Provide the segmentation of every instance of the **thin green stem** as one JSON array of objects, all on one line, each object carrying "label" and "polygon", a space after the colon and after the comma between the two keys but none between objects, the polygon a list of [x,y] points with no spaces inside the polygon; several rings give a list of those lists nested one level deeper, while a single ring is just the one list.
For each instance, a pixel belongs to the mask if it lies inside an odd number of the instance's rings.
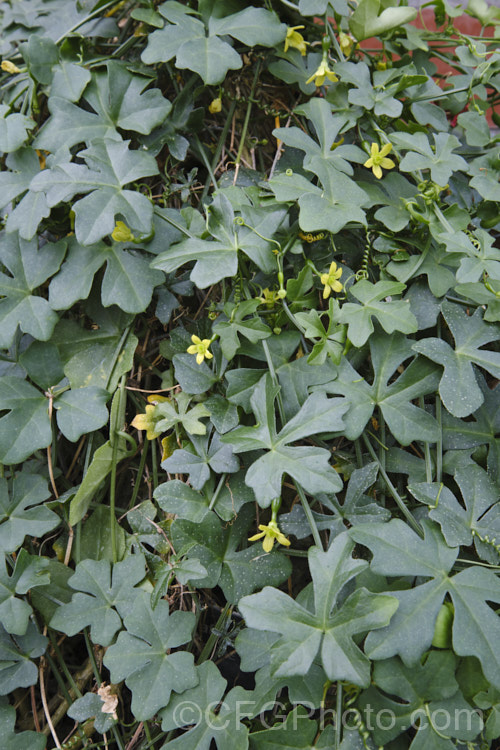
[{"label": "thin green stem", "polygon": [[[439,392],[436,393],[435,402],[436,419],[438,424],[438,438],[436,442],[436,482],[441,483],[442,479],[442,453],[443,449],[442,430],[442,421],[441,400]],[[439,315],[438,317],[436,329],[437,338],[441,340],[441,321]]]},{"label": "thin green stem", "polygon": [[242,154],[245,143],[247,131],[253,104],[253,98],[259,75],[261,66],[261,60],[259,59],[256,66],[253,80],[244,121],[235,163],[236,171],[239,167]]},{"label": "thin green stem", "polygon": [[164,215],[155,207],[154,210],[154,214],[166,222],[170,224],[179,231],[192,239],[196,237],[188,229],[179,224],[174,220]]},{"label": "thin green stem", "polygon": [[218,484],[211,499],[209,506],[209,510],[213,510],[223,486],[227,476],[227,472],[221,475],[221,476]]},{"label": "thin green stem", "polygon": [[113,563],[118,562],[118,555],[116,537],[116,519],[115,515],[116,493],[116,475],[117,471],[119,439],[117,435],[118,429],[124,419],[125,407],[125,375],[123,375],[120,381],[118,406],[116,414],[116,418],[111,426],[112,438],[112,459],[109,498],[110,498],[110,531]]},{"label": "thin green stem", "polygon": [[278,408],[282,425],[283,427],[286,423],[286,420],[283,401],[282,400],[281,392],[281,388],[278,380],[273,361],[271,355],[266,339],[262,339],[262,343],[268,366],[272,381],[274,386],[278,388],[277,399]]},{"label": "thin green stem", "polygon": [[385,420],[381,409],[379,407],[379,428],[380,436],[379,455],[379,459],[381,468],[385,471],[386,467],[386,453],[387,449],[386,444],[386,437]]},{"label": "thin green stem", "polygon": [[159,482],[158,479],[158,469],[157,448],[156,443],[154,440],[151,444],[152,463],[153,481],[153,491],[157,488]]},{"label": "thin green stem", "polygon": [[236,102],[232,101],[230,106],[223,129],[219,138],[214,154],[209,172],[209,176],[206,181],[200,202],[202,206],[208,194],[208,193],[212,179],[212,174],[214,174],[221,155],[224,144],[229,130],[236,106]]},{"label": "thin green stem", "polygon": [[362,468],[363,464],[362,453],[360,443],[358,438],[354,442],[355,447],[356,459],[358,467],[358,468]]},{"label": "thin green stem", "polygon": [[380,464],[378,457],[369,440],[365,434],[362,434],[363,440],[373,460],[378,463],[381,475],[391,495],[402,512],[414,530],[423,538],[423,532],[419,524],[414,518],[402,499],[385,471]]},{"label": "thin green stem", "polygon": [[324,548],[314,516],[304,492],[300,484],[294,480],[294,484],[300,499],[302,506],[310,527],[315,544],[322,551]]},{"label": "thin green stem", "polygon": [[[424,452],[426,467],[426,481],[430,484],[432,481],[433,469],[431,455],[430,446],[428,442],[424,442]],[[421,396],[419,399],[419,405],[422,410],[425,411],[425,407],[424,398]]]},{"label": "thin green stem", "polygon": [[342,724],[341,717],[343,713],[342,711],[343,693],[342,682],[337,680],[336,706],[335,725],[335,750],[339,750],[342,738]]},{"label": "thin green stem", "polygon": [[108,377],[106,383],[106,389],[109,390],[114,370],[120,355],[125,347],[126,342],[131,330],[130,324],[125,330],[122,335],[118,344],[114,352],[109,371]]},{"label": "thin green stem", "polygon": [[197,661],[197,665],[198,665],[209,659],[212,652],[219,638],[217,631],[220,632],[225,625],[227,619],[231,617],[232,609],[232,605],[227,602],[220,614],[214,629],[213,627],[209,637]]},{"label": "thin green stem", "polygon": [[139,466],[135,484],[129,505],[129,509],[134,509],[140,487],[145,464],[148,451],[149,441],[147,438],[145,438],[143,444]]},{"label": "thin green stem", "polygon": [[90,20],[95,17],[102,14],[103,11],[112,6],[116,4],[116,0],[108,0],[110,1],[102,5],[96,10],[95,10],[89,14],[84,18],[80,20],[56,40],[54,44],[59,45],[64,39]]},{"label": "thin green stem", "polygon": [[[82,697],[82,694],[77,685],[66,664],[63,656],[60,650],[53,632],[52,629],[48,628],[48,633],[51,644],[60,667],[68,682],[78,698]],[[53,675],[57,675],[55,671]],[[47,652],[47,658],[49,655]]]},{"label": "thin green stem", "polygon": [[205,149],[198,136],[196,134],[194,139],[196,143],[199,153],[209,173],[210,179],[213,183],[216,188],[216,180],[212,166],[206,154]]},{"label": "thin green stem", "polygon": [[443,448],[442,439],[442,422],[441,401],[439,393],[437,393],[435,402],[436,418],[438,425],[439,431],[436,443],[436,482],[440,483],[442,480],[442,452]]}]

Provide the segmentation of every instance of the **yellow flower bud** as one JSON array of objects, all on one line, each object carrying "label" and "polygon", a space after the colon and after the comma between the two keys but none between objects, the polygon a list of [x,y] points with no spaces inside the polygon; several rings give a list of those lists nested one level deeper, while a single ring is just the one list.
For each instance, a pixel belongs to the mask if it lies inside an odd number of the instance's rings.
[{"label": "yellow flower bud", "polygon": [[221,112],[222,106],[222,102],[220,97],[216,97],[218,98],[213,99],[209,106],[209,111],[212,115],[213,114]]},{"label": "yellow flower bud", "polygon": [[121,221],[117,221],[114,229],[111,236],[114,241],[119,242],[133,242],[135,238],[130,229],[125,223]]},{"label": "yellow flower bud", "polygon": [[21,72],[19,68],[14,64],[8,60],[3,60],[1,64],[1,70],[10,74],[16,74]]}]

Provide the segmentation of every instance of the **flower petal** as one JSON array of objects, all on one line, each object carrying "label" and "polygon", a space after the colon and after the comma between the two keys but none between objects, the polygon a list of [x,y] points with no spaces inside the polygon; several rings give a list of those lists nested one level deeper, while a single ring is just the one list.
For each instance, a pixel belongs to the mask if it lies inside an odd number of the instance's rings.
[{"label": "flower petal", "polygon": [[266,553],[268,553],[272,551],[274,544],[274,537],[270,535],[266,534],[263,540],[263,548]]}]

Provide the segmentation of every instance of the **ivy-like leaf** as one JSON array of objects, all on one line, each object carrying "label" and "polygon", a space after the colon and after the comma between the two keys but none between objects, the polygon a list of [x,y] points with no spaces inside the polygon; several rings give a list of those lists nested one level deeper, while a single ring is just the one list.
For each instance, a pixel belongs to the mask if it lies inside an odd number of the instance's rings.
[{"label": "ivy-like leaf", "polygon": [[353,539],[369,548],[373,554],[371,569],[377,574],[391,577],[408,576],[430,579],[404,591],[391,589],[391,594],[399,600],[399,608],[390,624],[378,632],[369,634],[364,646],[371,659],[383,659],[399,654],[407,666],[413,666],[430,646],[433,638],[436,619],[444,598],[448,592],[454,604],[454,614],[452,638],[454,652],[461,656],[473,655],[480,661],[485,675],[495,687],[500,685],[500,657],[493,645],[500,639],[500,618],[486,602],[500,602],[500,582],[493,572],[482,567],[470,566],[450,578],[450,572],[458,555],[458,549],[447,546],[437,525],[428,520],[421,521],[426,537],[422,539],[400,519],[394,519],[386,524],[358,525],[348,532]]},{"label": "ivy-like leaf", "polygon": [[317,156],[322,160],[330,162],[339,170],[349,175],[354,173],[349,161],[361,163],[366,160],[364,152],[355,145],[336,145],[338,133],[346,123],[346,116],[332,114],[332,106],[327,100],[319,98],[313,98],[294,112],[299,115],[306,115],[314,129],[319,144],[310,136],[298,127],[278,128],[273,131],[273,135],[282,141],[285,145],[305,151],[305,155],[303,165],[305,169],[310,168],[312,157]]},{"label": "ivy-like leaf", "polygon": [[434,134],[435,148],[431,147],[427,136],[423,133],[393,133],[390,138],[397,146],[409,150],[400,163],[400,169],[405,172],[409,172],[424,169],[430,169],[432,181],[444,187],[448,182],[453,172],[460,170],[467,171],[467,163],[462,156],[453,153],[460,145],[459,140],[454,136],[447,133]]},{"label": "ivy-like leaf", "polygon": [[176,56],[176,68],[187,68],[198,73],[206,84],[217,84],[223,80],[228,70],[241,68],[242,63],[241,58],[231,46],[216,35],[230,35],[251,46],[258,44],[265,46],[273,46],[284,39],[286,32],[286,26],[280,23],[275,13],[250,6],[239,12],[219,18],[214,16],[209,19],[208,28],[208,36],[204,23],[190,15],[191,10],[182,8],[176,2],[166,2],[160,6],[159,11],[170,23],[149,36],[148,45],[142,56],[142,60],[146,63],[166,62]]},{"label": "ivy-like leaf", "polygon": [[17,733],[14,730],[16,719],[16,712],[14,708],[9,705],[7,699],[0,699],[0,739],[4,750],[24,750],[28,747],[32,750],[45,750],[47,738],[42,734],[30,730]]},{"label": "ivy-like leaf", "polygon": [[[85,88],[90,81],[92,76],[90,71],[86,68],[73,62],[62,60],[58,65],[53,68],[53,75],[50,93],[51,97],[60,97],[66,99],[71,102],[77,102],[80,98]],[[59,132],[59,137],[63,134]],[[57,143],[59,145],[60,139]]]},{"label": "ivy-like leaf", "polygon": [[0,151],[7,153],[15,151],[22,146],[28,136],[28,130],[32,130],[35,125],[35,121],[27,116],[16,113],[9,114],[11,108],[6,105],[0,103]]},{"label": "ivy-like leaf", "polygon": [[453,493],[446,487],[438,483],[427,483],[411,484],[408,488],[417,500],[428,505],[430,510],[429,517],[439,524],[449,547],[470,546],[473,540],[479,557],[495,565],[498,561],[500,550],[500,504],[498,500],[498,491],[495,484],[481,467],[474,463],[470,466],[457,470],[454,477],[461,491],[465,509],[458,501]]},{"label": "ivy-like leaf", "polygon": [[152,80],[134,74],[127,70],[126,64],[116,61],[111,61],[107,63],[105,72],[93,72],[91,83],[86,86],[83,98],[86,103],[91,106],[95,113],[71,103],[67,96],[61,99],[61,94],[49,98],[50,117],[42,129],[35,142],[37,148],[53,152],[63,145],[70,147],[82,142],[88,143],[97,138],[119,138],[114,132],[115,128],[147,134],[164,121],[172,107],[171,103],[163,97],[158,88],[145,90]]},{"label": "ivy-like leaf", "polygon": [[353,640],[353,636],[387,625],[397,608],[397,602],[390,596],[372,594],[363,588],[350,595],[339,608],[335,609],[339,594],[344,585],[366,568],[366,562],[351,558],[353,545],[346,532],[335,538],[328,551],[324,553],[316,547],[310,547],[308,555],[314,590],[314,614],[287,595],[280,591],[267,586],[259,593],[241,599],[238,606],[249,627],[281,634],[282,638],[272,645],[272,670],[277,676],[306,674],[319,651],[322,664],[329,680],[347,680],[355,684],[367,687],[370,681],[370,662]]},{"label": "ivy-like leaf", "polygon": [[188,408],[192,398],[187,394],[180,392],[168,400],[158,402],[156,406],[155,414],[161,417],[156,424],[155,428],[157,432],[166,432],[172,428],[177,424],[181,424],[188,434],[195,435],[206,435],[206,425],[201,422],[200,419],[211,416],[204,404],[196,404],[190,408]]},{"label": "ivy-like leaf", "polygon": [[326,229],[336,235],[346,224],[352,222],[364,225],[366,221],[365,214],[361,207],[370,203],[367,194],[352,180],[329,163],[314,155],[308,168],[319,177],[322,187],[315,185],[304,177],[300,175],[281,173],[272,178],[268,184],[278,202],[292,202],[297,200],[300,208],[299,223],[302,230],[306,232],[313,232]]},{"label": "ivy-like leaf", "polygon": [[484,397],[479,387],[473,367],[473,363],[485,369],[496,378],[500,378],[500,354],[494,351],[481,349],[484,345],[498,339],[500,327],[494,324],[488,324],[483,321],[480,308],[476,310],[472,316],[468,316],[464,309],[445,300],[441,306],[443,316],[455,340],[455,350],[444,339],[428,338],[414,344],[413,349],[443,366],[444,370],[439,387],[439,392],[444,405],[454,417],[465,417],[472,413],[482,404]]},{"label": "ivy-like leaf", "polygon": [[405,289],[405,285],[398,282],[380,281],[374,284],[366,280],[362,280],[351,286],[349,292],[362,304],[346,303],[340,309],[339,322],[348,324],[348,337],[356,347],[360,347],[368,340],[374,329],[372,317],[375,317],[387,333],[398,331],[408,334],[418,331],[418,323],[410,308],[409,301],[398,300],[392,301],[392,295],[399,295]]},{"label": "ivy-like leaf", "polygon": [[219,336],[223,354],[229,361],[233,359],[241,344],[239,336],[242,336],[254,344],[261,340],[269,337],[272,333],[271,329],[257,316],[247,317],[255,312],[260,304],[260,300],[246,300],[236,305],[228,302],[224,307],[224,313],[227,320],[218,321],[213,327],[213,333]]},{"label": "ivy-like leaf", "polygon": [[36,450],[47,447],[51,443],[52,434],[48,412],[48,399],[30,384],[18,377],[10,376],[0,377],[0,411],[9,410],[9,413],[0,418],[0,461],[4,463],[19,463],[25,460]]},{"label": "ivy-like leaf", "polygon": [[200,588],[220,585],[228,602],[236,603],[244,596],[262,587],[266,582],[277,586],[290,575],[291,565],[287,557],[278,552],[264,553],[260,544],[254,544],[238,552],[238,548],[247,537],[254,519],[250,506],[244,506],[239,512],[236,519],[229,528],[225,528],[215,514],[211,513],[198,522],[176,520],[172,526],[172,539],[176,548],[188,551],[189,559],[198,559],[209,573],[203,580],[196,582]]},{"label": "ivy-like leaf", "polygon": [[[172,479],[158,486],[154,492],[154,496],[161,508],[168,513],[175,514],[178,518],[199,523],[207,516],[215,491],[208,485],[203,492],[196,491],[180,480]],[[225,480],[224,485],[218,492],[213,508],[219,517],[225,521],[234,520],[240,509],[245,503],[254,501],[253,491],[244,484],[242,470]]]},{"label": "ivy-like leaf", "polygon": [[150,607],[150,595],[142,591],[137,597],[132,610],[124,620],[126,630],[120,633],[116,642],[105,652],[104,665],[109,669],[113,683],[118,683],[124,680],[132,693],[132,711],[137,720],[148,720],[160,709],[168,705],[172,691],[180,693],[197,684],[193,655],[185,651],[169,651],[190,641],[195,622],[194,613],[177,610],[170,615],[168,601],[160,600],[154,610]]},{"label": "ivy-like leaf", "polygon": [[47,572],[48,564],[48,559],[30,555],[25,549],[21,549],[17,557],[12,575],[9,576],[6,567],[6,560],[0,564],[0,622],[7,632],[23,636],[28,628],[29,618],[32,612],[31,606],[23,599],[16,597],[16,594],[24,595],[33,587],[46,585],[49,581],[49,576]]},{"label": "ivy-like leaf", "polygon": [[77,565],[74,575],[68,581],[70,587],[76,591],[70,603],[64,604],[57,610],[51,621],[51,627],[72,636],[90,625],[92,641],[104,646],[108,646],[122,625],[122,620],[131,610],[139,591],[135,587],[145,576],[145,563],[143,555],[130,555],[126,559],[111,566],[110,561],[85,559]]},{"label": "ivy-like leaf", "polygon": [[357,86],[348,92],[349,103],[361,106],[368,110],[373,110],[375,115],[393,118],[399,117],[403,107],[402,102],[395,98],[399,88],[399,71],[393,68],[381,71],[377,70],[373,72],[373,86],[371,80],[370,69],[366,63],[362,62],[355,63],[348,62],[337,64],[336,69],[341,76],[343,81],[351,83]]},{"label": "ivy-like leaf", "polygon": [[488,445],[487,467],[489,475],[497,482],[500,477],[500,439],[498,435],[500,431],[500,386],[490,389],[482,375],[478,373],[478,381],[484,400],[480,407],[475,411],[472,419],[464,421],[445,413],[443,421],[443,446],[445,450],[463,450],[483,445]]},{"label": "ivy-like leaf", "polygon": [[192,235],[171,246],[167,251],[160,253],[151,264],[152,267],[171,273],[186,263],[196,261],[189,278],[200,288],[204,288],[226,277],[235,276],[238,264],[238,251],[242,251],[265,272],[270,272],[274,269],[275,261],[272,251],[273,245],[264,237],[272,237],[284,219],[284,212],[280,210],[266,210],[242,206],[240,211],[243,224],[238,224],[231,203],[224,193],[220,191],[207,209],[207,227],[212,239],[202,239]]},{"label": "ivy-like leaf", "polygon": [[[10,410],[10,413],[0,418],[2,429],[0,433],[0,460],[6,463],[18,463],[23,461],[37,449],[47,447],[52,440],[50,419],[48,413],[49,402],[47,396],[22,379],[12,376],[5,376],[0,381],[0,410]],[[83,434],[100,428],[109,419],[105,403],[110,395],[103,389],[92,387],[66,391],[54,399],[54,404],[57,414],[57,424],[65,436],[72,441],[76,441]]]},{"label": "ivy-like leaf", "polygon": [[492,245],[496,239],[483,230],[478,228],[474,233],[468,236],[462,232],[440,234],[440,239],[445,243],[447,251],[453,253],[460,253],[462,257],[456,278],[459,283],[470,283],[477,282],[485,274],[495,280],[500,280],[500,250]]},{"label": "ivy-like leaf", "polygon": [[102,303],[106,308],[115,304],[125,311],[131,313],[143,312],[150,303],[154,287],[162,283],[164,276],[161,272],[151,269],[147,258],[130,249],[126,243],[114,243],[110,246],[102,242],[88,246],[82,246],[74,237],[69,240],[69,249],[66,259],[57,275],[53,277],[49,289],[49,303],[54,310],[69,309],[77,300],[88,298],[96,272],[106,263],[106,269],[102,280],[101,297]]},{"label": "ivy-like leaf", "polygon": [[91,245],[112,232],[115,225],[115,217],[120,214],[131,229],[148,235],[151,231],[153,207],[151,203],[141,192],[123,189],[125,185],[151,175],[157,174],[158,170],[154,157],[142,151],[130,151],[129,142],[106,139],[95,139],[87,149],[79,152],[78,156],[86,161],[87,166],[69,162],[59,163],[50,169],[44,170],[32,180],[30,187],[34,192],[43,192],[46,196],[48,205],[52,207],[63,201],[67,201],[77,194],[90,194],[74,203],[72,208],[75,214],[75,231],[77,239],[82,245]]},{"label": "ivy-like leaf", "polygon": [[[356,8],[349,20],[349,28],[357,40],[361,41],[370,37],[382,34],[398,26],[409,23],[415,19],[417,14],[416,9],[405,7],[386,7],[378,0],[362,0]],[[381,6],[383,9],[379,16]]]},{"label": "ivy-like leaf", "polygon": [[[35,684],[38,679],[38,668],[31,659],[39,658],[46,650],[48,639],[39,633],[34,623],[29,622],[25,634],[13,636],[8,634],[0,624],[0,696],[6,695],[19,688],[25,688]],[[20,749],[28,746],[19,744],[15,746]],[[1,733],[1,718],[0,721],[0,740],[4,739]],[[6,746],[2,742],[2,748]]]},{"label": "ivy-like leaf", "polygon": [[196,453],[183,449],[176,449],[172,455],[161,463],[163,469],[171,473],[185,473],[189,475],[189,480],[194,489],[200,490],[209,478],[211,468],[217,473],[232,473],[239,470],[239,462],[233,454],[232,445],[224,445],[222,438],[215,431],[209,446],[209,436],[203,437],[191,435],[191,441]]},{"label": "ivy-like leaf", "polygon": [[40,164],[37,154],[32,148],[24,147],[7,156],[6,165],[10,171],[4,171],[0,173],[0,205],[7,206],[12,200],[22,197],[14,209],[10,211],[7,219],[6,228],[9,232],[19,231],[19,236],[30,241],[35,234],[41,220],[51,214],[44,193],[36,193],[29,190],[32,179],[40,173]]},{"label": "ivy-like leaf", "polygon": [[[448,738],[455,738],[464,742],[474,740],[482,729],[482,720],[474,708],[464,698],[455,678],[456,659],[451,651],[431,651],[423,664],[407,667],[397,658],[374,663],[373,686],[362,694],[358,704],[362,717],[373,710],[377,716],[383,716],[385,711],[391,718],[384,727],[384,720],[378,722],[372,736],[376,743],[385,745],[412,726],[416,728],[416,736],[410,746],[414,750],[422,747],[443,750],[452,750],[456,745]],[[446,730],[443,725],[443,714],[446,718]]]},{"label": "ivy-like leaf", "polygon": [[342,358],[338,371],[337,378],[318,388],[329,393],[343,395],[349,403],[349,410],[344,417],[345,425],[342,433],[351,440],[357,439],[362,433],[376,406],[378,405],[391,432],[401,445],[409,445],[414,439],[429,442],[437,440],[439,431],[436,421],[431,415],[411,403],[416,398],[434,392],[439,381],[439,370],[423,359],[416,358],[394,382],[389,382],[402,363],[412,355],[412,343],[401,334],[394,334],[390,337],[378,331],[370,339],[369,345],[374,373],[374,381],[371,386],[354,369],[346,357]]},{"label": "ivy-like leaf", "polygon": [[88,719],[92,718],[95,729],[102,734],[109,731],[115,722],[113,713],[103,712],[104,702],[99,694],[88,692],[72,704],[67,712],[68,716],[78,722],[83,723]]},{"label": "ivy-like leaf", "polygon": [[11,344],[18,326],[38,340],[48,340],[59,318],[44,298],[32,293],[59,269],[65,253],[66,244],[63,240],[57,243],[47,243],[39,249],[36,238],[29,242],[22,239],[15,233],[3,235],[0,247],[0,260],[12,276],[0,273],[0,313],[0,347],[8,348]]},{"label": "ivy-like leaf", "polygon": [[277,433],[274,406],[276,392],[268,375],[258,383],[250,400],[257,423],[254,427],[238,427],[222,436],[221,441],[230,445],[236,454],[265,448],[266,452],[248,468],[245,481],[254,491],[257,500],[262,507],[267,507],[273,499],[281,495],[282,476],[286,473],[300,483],[307,492],[337,492],[342,486],[339,476],[329,464],[329,452],[322,448],[307,446],[291,446],[292,443],[319,432],[341,430],[344,425],[342,418],[349,406],[344,399],[328,399],[324,393],[316,393],[309,396],[298,413]]},{"label": "ivy-like leaf", "polygon": [[[173,695],[167,707],[161,711],[162,728],[165,732],[191,726],[190,730],[162,746],[162,750],[182,750],[205,750],[210,747],[213,740],[219,750],[248,750],[248,729],[241,721],[245,714],[240,705],[235,703],[237,688],[224,697],[227,682],[221,675],[213,661],[206,661],[196,668],[198,684],[180,695]],[[214,713],[217,706],[224,698],[219,711]]]},{"label": "ivy-like leaf", "polygon": [[38,474],[32,474],[22,470],[10,483],[4,478],[0,478],[0,550],[12,554],[23,543],[25,536],[40,537],[49,531],[53,530],[60,522],[59,516],[42,503],[50,497],[46,480]]},{"label": "ivy-like leaf", "polygon": [[63,319],[57,325],[50,341],[57,347],[61,360],[64,364],[64,373],[73,388],[96,386],[107,390],[112,394],[116,389],[121,375],[130,371],[138,341],[137,337],[130,332],[123,342],[124,330],[129,330],[133,317],[115,307],[103,308],[96,300],[92,294],[84,308],[86,313],[94,324],[91,328],[75,320]]}]

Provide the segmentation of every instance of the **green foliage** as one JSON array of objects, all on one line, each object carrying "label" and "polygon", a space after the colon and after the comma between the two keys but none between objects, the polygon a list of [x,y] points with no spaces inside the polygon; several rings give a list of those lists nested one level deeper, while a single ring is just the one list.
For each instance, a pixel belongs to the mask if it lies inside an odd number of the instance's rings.
[{"label": "green foliage", "polygon": [[369,661],[352,640],[353,635],[386,626],[399,605],[394,598],[372,594],[362,587],[344,601],[338,611],[333,611],[340,592],[348,581],[359,574],[366,566],[365,561],[355,561],[351,556],[353,545],[346,534],[337,536],[327,552],[321,552],[316,546],[309,549],[309,562],[314,590],[314,613],[309,611],[282,592],[267,587],[261,592],[240,600],[239,607],[248,625],[257,629],[280,633],[282,637],[273,646],[271,657],[274,672],[278,675],[307,674],[319,650],[321,654],[321,663],[329,680],[344,680],[365,686],[369,684]]},{"label": "green foliage", "polygon": [[474,37],[463,29],[463,6],[443,0],[427,3],[436,25],[412,25],[418,11],[397,0],[253,0],[165,0],[5,0],[0,6],[0,234],[0,746],[8,750],[81,747],[222,750],[376,750],[484,750],[496,747],[500,733],[500,490],[500,149],[495,129],[500,92],[499,13],[482,0],[470,0],[465,12],[482,26]]}]

